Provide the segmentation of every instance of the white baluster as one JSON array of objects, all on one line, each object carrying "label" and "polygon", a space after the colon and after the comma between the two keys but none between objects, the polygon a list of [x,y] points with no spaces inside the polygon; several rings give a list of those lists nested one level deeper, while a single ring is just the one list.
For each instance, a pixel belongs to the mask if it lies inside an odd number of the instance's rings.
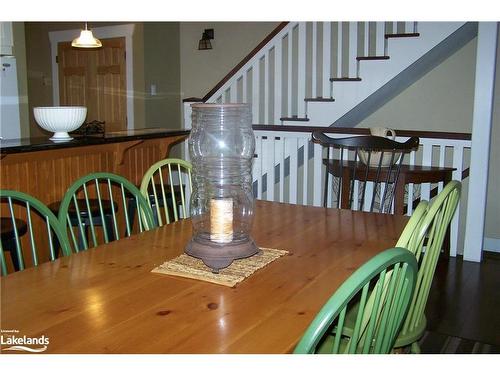
[{"label": "white baluster", "polygon": [[[456,256],[458,251],[458,238],[459,230],[460,208],[460,204],[458,204],[455,214],[450,224],[450,256]],[[453,168],[457,168],[452,174],[452,180],[462,181],[463,161],[464,147],[460,145],[453,147]],[[461,200],[463,200],[464,196],[463,191],[462,193]]]},{"label": "white baluster", "polygon": [[413,21],[411,22],[405,22],[404,25],[404,33],[412,33],[414,28],[414,23]]},{"label": "white baluster", "polygon": [[276,160],[276,165],[279,164],[279,200],[282,204],[284,201],[285,173],[284,172],[285,169],[286,149],[286,138],[281,135],[280,140],[275,141],[277,145],[276,148],[277,159]]},{"label": "white baluster", "polygon": [[298,145],[299,145],[297,136],[293,137],[287,138],[286,149],[289,156],[289,203],[296,204],[297,202],[298,180],[297,178],[298,174]]},{"label": "white baluster", "polygon": [[288,34],[288,63],[287,68],[288,72],[287,93],[288,99],[287,112],[286,116],[289,117],[292,115],[292,99],[293,77],[292,73],[293,61],[293,28],[291,28]]},{"label": "white baluster", "polygon": [[383,22],[376,22],[376,48],[375,55],[379,56],[384,55],[386,54],[384,46],[385,46],[385,23]]},{"label": "white baluster", "polygon": [[264,60],[264,119],[263,117],[264,124],[268,124],[270,123],[269,112],[269,103],[270,99],[269,88],[269,50],[266,50]]},{"label": "white baluster", "polygon": [[341,22],[337,22],[338,31],[337,50],[337,72],[336,77],[339,78],[343,77],[343,74],[342,69],[344,52],[342,40],[343,40],[343,23]]},{"label": "white baluster", "polygon": [[[333,193],[334,195],[333,188],[333,181],[335,177],[330,173],[329,172],[328,176],[327,193],[326,191],[327,197],[327,207],[331,207],[333,206],[333,202],[336,198],[336,195],[334,198]],[[335,159],[334,154],[335,149],[334,148],[330,148],[328,155],[328,159],[331,160]]]},{"label": "white baluster", "polygon": [[349,22],[349,51],[348,55],[349,57],[348,66],[349,68],[348,73],[348,77],[357,77],[357,59],[356,61],[357,53],[357,36],[358,38],[357,31],[357,22]]},{"label": "white baluster", "polygon": [[259,77],[260,75],[260,63],[257,59],[252,66],[252,120],[254,124],[260,123],[259,93],[260,89],[259,85],[260,81]]},{"label": "white baluster", "polygon": [[[314,181],[321,181],[322,171],[322,153],[323,149],[321,145],[316,143],[313,145],[314,149]],[[313,189],[313,205],[318,207],[322,205],[322,183],[315,183]]]},{"label": "white baluster", "polygon": [[277,141],[274,136],[269,136],[267,142],[268,140],[267,144],[269,148],[268,157],[269,157],[266,164],[268,166],[267,175],[267,200],[274,201],[275,182],[275,178],[276,156],[276,145]]},{"label": "white baluster", "polygon": [[370,55],[369,46],[369,33],[370,35],[369,28],[369,22],[363,22],[364,26],[364,35],[363,33],[364,44],[363,48],[364,52],[363,54],[364,56],[368,56]]},{"label": "white baluster", "polygon": [[275,47],[274,60],[274,115],[274,124],[279,124],[279,120],[282,114],[282,97],[284,93],[282,85],[282,77],[283,73],[282,66],[282,54],[283,52],[282,47],[283,39],[280,38]]},{"label": "white baluster", "polygon": [[[408,209],[406,214],[410,216],[413,212],[414,188],[414,184],[409,182],[408,187],[408,191],[407,202],[406,202]],[[415,165],[416,151],[411,151],[410,154],[410,158],[409,165]]]},{"label": "white baluster", "polygon": [[231,103],[236,103],[237,101],[237,86],[238,82],[236,79],[230,88],[230,99],[229,99]]},{"label": "white baluster", "polygon": [[307,206],[308,202],[308,192],[309,170],[309,157],[308,159],[309,149],[310,144],[308,138],[302,138],[300,142],[300,147],[304,146],[303,147],[304,154],[303,163],[303,197],[302,204]]},{"label": "white baluster", "polygon": [[[432,152],[433,144],[429,142],[429,143],[423,143],[422,164],[424,166],[432,166]],[[429,183],[425,183],[421,184],[421,199],[429,200],[430,198],[430,190],[431,184]]]},{"label": "white baluster", "polygon": [[369,212],[370,210],[371,205],[372,201],[374,187],[374,183],[372,182],[366,182],[366,187],[364,197],[364,204],[363,211],[365,211]]},{"label": "white baluster", "polygon": [[247,103],[248,98],[247,91],[247,81],[248,71],[246,71],[243,73],[242,80],[242,101],[243,103]]},{"label": "white baluster", "polygon": [[305,103],[304,99],[306,96],[306,52],[307,54],[306,45],[306,22],[300,22],[298,28],[298,67],[297,90],[297,95],[296,99],[297,103],[297,114],[299,117],[305,113]]},{"label": "white baluster", "polygon": [[264,154],[263,156],[262,137],[257,135],[256,140],[256,151],[257,157],[254,161],[253,179],[257,181],[257,198],[262,200],[262,190],[263,160]]},{"label": "white baluster", "polygon": [[323,81],[322,88],[322,96],[326,98],[330,96],[330,84],[329,79],[331,75],[331,22],[323,22],[323,53],[322,76],[322,83]]},{"label": "white baluster", "polygon": [[317,46],[318,42],[317,22],[312,22],[312,56],[311,79],[312,79],[311,86],[311,97],[315,97],[318,96],[317,89],[317,81],[318,77],[317,68],[317,56],[318,50]]},{"label": "white baluster", "polygon": [[[439,145],[439,167],[444,167],[445,165],[445,153],[446,149],[445,145],[441,145],[443,144]],[[438,192],[441,192],[444,186],[444,184],[442,181],[438,183]]]}]

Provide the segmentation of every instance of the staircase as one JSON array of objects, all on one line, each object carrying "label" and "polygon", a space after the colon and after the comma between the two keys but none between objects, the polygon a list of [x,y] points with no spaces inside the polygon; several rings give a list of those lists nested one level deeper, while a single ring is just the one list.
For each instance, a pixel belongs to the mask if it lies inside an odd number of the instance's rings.
[{"label": "staircase", "polygon": [[280,25],[271,38],[260,45],[249,59],[235,68],[220,84],[205,97],[202,101],[219,103],[246,102],[252,104],[253,123],[273,125],[355,126],[360,121],[414,82],[454,52],[477,34],[477,23],[449,22],[290,22]]}]

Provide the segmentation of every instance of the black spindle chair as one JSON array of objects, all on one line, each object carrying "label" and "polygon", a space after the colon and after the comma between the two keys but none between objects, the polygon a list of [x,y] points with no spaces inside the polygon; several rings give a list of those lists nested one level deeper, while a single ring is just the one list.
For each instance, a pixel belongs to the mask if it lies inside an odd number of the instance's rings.
[{"label": "black spindle chair", "polygon": [[418,148],[419,142],[418,137],[412,137],[403,143],[382,137],[372,136],[359,136],[343,138],[332,138],[319,131],[312,132],[312,141],[318,143],[327,148],[327,154],[323,162],[326,168],[323,205],[327,208],[328,198],[328,185],[329,175],[333,174],[334,182],[333,201],[338,208],[357,209],[372,212],[391,213],[394,199],[394,195],[403,161],[404,155]]}]

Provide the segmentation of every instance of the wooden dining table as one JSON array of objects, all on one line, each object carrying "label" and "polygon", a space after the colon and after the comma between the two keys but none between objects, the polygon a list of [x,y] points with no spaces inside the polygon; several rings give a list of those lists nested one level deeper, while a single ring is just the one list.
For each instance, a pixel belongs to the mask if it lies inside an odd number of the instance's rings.
[{"label": "wooden dining table", "polygon": [[404,216],[257,201],[252,234],[257,246],[287,250],[289,254],[272,262],[232,288],[198,280],[152,273],[153,268],[182,253],[192,234],[191,220],[187,219],[31,268],[1,278],[1,307],[0,328],[17,336],[44,337],[49,340],[45,353],[290,353],[320,308],[342,283],[361,265],[379,252],[394,246],[408,219]]},{"label": "wooden dining table", "polygon": [[[412,183],[416,184],[429,183],[437,183],[442,182],[443,186],[452,180],[452,173],[457,169],[452,167],[427,166],[402,164],[399,171],[396,188],[394,194],[394,213],[402,215],[406,212],[405,201],[405,185]],[[326,167],[329,173],[336,177],[342,176],[341,196],[346,198],[341,199],[341,208],[349,208],[349,196],[351,181],[352,181],[351,174],[354,169],[356,176],[366,177],[367,181],[387,181],[394,182],[398,167],[388,168],[382,168],[379,173],[375,167],[366,174],[366,166],[361,163],[356,163],[351,160],[342,162],[342,168],[340,168],[340,161],[335,159],[324,159],[323,163]],[[431,191],[431,198],[437,191],[433,195]],[[389,172],[392,175],[388,176]]]}]

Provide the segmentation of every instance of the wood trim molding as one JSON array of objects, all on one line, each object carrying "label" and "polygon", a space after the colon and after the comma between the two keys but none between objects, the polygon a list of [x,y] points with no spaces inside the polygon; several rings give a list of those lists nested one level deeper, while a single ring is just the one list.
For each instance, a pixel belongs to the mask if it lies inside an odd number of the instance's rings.
[{"label": "wood trim molding", "polygon": [[261,42],[241,61],[213,88],[203,97],[201,101],[205,102],[218,90],[242,67],[254,56],[275,36],[290,22],[282,22]]}]

